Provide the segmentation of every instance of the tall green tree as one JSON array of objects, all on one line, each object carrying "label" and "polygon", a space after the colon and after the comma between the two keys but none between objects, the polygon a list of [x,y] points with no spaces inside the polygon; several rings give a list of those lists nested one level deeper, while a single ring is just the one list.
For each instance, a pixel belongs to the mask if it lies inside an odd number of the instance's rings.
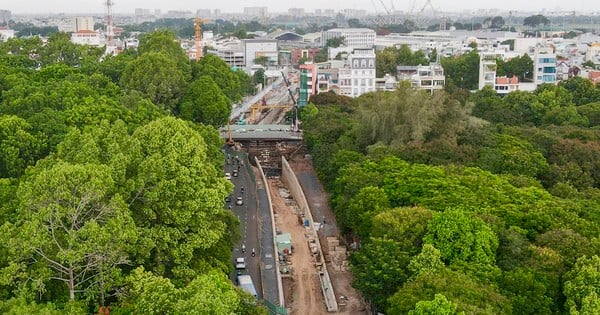
[{"label": "tall green tree", "polygon": [[84,298],[100,297],[100,304],[104,305],[104,294],[114,289],[119,273],[119,266],[130,262],[129,253],[138,236],[136,229],[125,202],[115,191],[114,183],[108,167],[94,164],[76,165],[65,163],[58,163],[47,168],[41,166],[33,176],[23,181],[19,188],[20,208],[19,219],[15,225],[9,227],[9,234],[7,239],[10,244],[10,255],[14,263],[4,269],[5,279],[12,279],[41,292],[53,281],[64,284],[67,289],[69,302]]},{"label": "tall green tree", "polygon": [[135,187],[127,198],[134,218],[143,238],[153,246],[149,257],[140,257],[147,261],[146,266],[156,274],[190,281],[196,275],[208,268],[203,260],[193,255],[198,251],[210,248],[221,240],[227,231],[227,226],[220,218],[220,213],[224,211],[222,203],[231,190],[231,184],[225,180],[208,155],[206,143],[200,134],[181,120],[170,117],[157,120],[137,129],[132,136],[140,143],[142,155],[141,161],[133,167]]},{"label": "tall green tree", "polygon": [[496,249],[498,248],[498,239],[494,232],[480,219],[471,215],[465,211],[449,209],[442,213],[436,214],[428,224],[428,231],[424,238],[424,242],[432,245],[440,250],[443,260],[450,264],[456,262],[478,263],[485,264],[495,264]]},{"label": "tall green tree", "polygon": [[350,259],[352,270],[355,276],[355,280],[353,286],[360,290],[364,297],[373,302],[378,309],[387,309],[387,299],[405,282],[408,277],[407,267],[409,262],[409,258],[408,254],[401,251],[398,245],[395,241],[384,238],[371,238],[360,250],[352,255]]},{"label": "tall green tree", "polygon": [[186,76],[177,65],[176,61],[172,59],[167,55],[163,53],[148,52],[142,55],[127,65],[120,80],[120,85],[127,91],[135,90],[140,92],[155,104],[171,112],[175,112],[180,99],[186,91]]},{"label": "tall green tree", "polygon": [[231,103],[215,82],[209,76],[202,76],[190,85],[185,95],[178,111],[181,118],[188,120],[218,127],[224,124],[229,120],[229,116],[231,112]]},{"label": "tall green tree", "polygon": [[594,312],[600,311],[599,307],[600,291],[600,257],[596,255],[591,257],[585,256],[578,259],[572,270],[565,275],[566,280],[563,291],[567,299],[564,307],[572,314],[594,314]]},{"label": "tall green tree", "polygon": [[445,72],[447,83],[447,85],[452,85],[461,88],[471,90],[477,89],[479,77],[478,78],[480,57],[476,49],[459,57],[442,58],[441,63]]},{"label": "tall green tree", "polygon": [[212,78],[226,96],[233,102],[239,101],[244,94],[239,77],[222,59],[215,55],[208,54],[202,58],[199,62],[192,62],[192,76],[194,81],[203,76],[208,76]]},{"label": "tall green tree", "polygon": [[[436,294],[433,300],[429,301],[421,301],[416,304],[415,309],[408,312],[409,315],[453,315],[457,314],[456,310],[457,306],[446,298],[443,294]],[[464,312],[459,313],[464,315]]]},{"label": "tall green tree", "polygon": [[0,115],[0,178],[5,177],[19,177],[24,171],[26,167],[32,165],[39,157],[40,152],[44,143],[38,139],[35,135],[31,134],[31,125],[23,119],[16,116]]}]

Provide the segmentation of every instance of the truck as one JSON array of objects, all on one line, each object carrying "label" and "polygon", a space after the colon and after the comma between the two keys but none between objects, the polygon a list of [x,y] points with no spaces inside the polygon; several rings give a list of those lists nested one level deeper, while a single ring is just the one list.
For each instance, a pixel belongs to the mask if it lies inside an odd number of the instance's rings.
[{"label": "truck", "polygon": [[258,295],[255,287],[251,277],[250,275],[238,275],[237,280],[238,278],[238,285],[245,291],[249,293],[253,296],[258,299]]}]

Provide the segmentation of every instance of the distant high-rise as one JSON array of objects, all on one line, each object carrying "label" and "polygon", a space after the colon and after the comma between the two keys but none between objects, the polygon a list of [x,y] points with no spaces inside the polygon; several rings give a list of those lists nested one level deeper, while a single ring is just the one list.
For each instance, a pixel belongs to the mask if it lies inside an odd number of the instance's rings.
[{"label": "distant high-rise", "polygon": [[0,24],[8,24],[12,16],[11,11],[7,10],[0,10]]},{"label": "distant high-rise", "polygon": [[196,12],[196,17],[203,18],[207,18],[212,16],[212,11],[209,9],[198,9]]},{"label": "distant high-rise", "polygon": [[268,13],[268,8],[266,7],[244,7],[243,10],[244,15],[252,17],[266,17]]},{"label": "distant high-rise", "polygon": [[94,29],[94,18],[92,17],[75,17],[73,20],[73,28],[74,32],[78,32],[84,30],[88,30],[93,31]]},{"label": "distant high-rise", "polygon": [[289,8],[288,10],[288,14],[294,17],[301,17],[305,15],[305,10],[302,8]]}]

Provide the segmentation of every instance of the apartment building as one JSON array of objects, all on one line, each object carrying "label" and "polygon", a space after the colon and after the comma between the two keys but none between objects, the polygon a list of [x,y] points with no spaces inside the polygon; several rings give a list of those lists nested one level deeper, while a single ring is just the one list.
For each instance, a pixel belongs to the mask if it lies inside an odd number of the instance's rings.
[{"label": "apartment building", "polygon": [[497,63],[497,59],[501,57],[501,55],[495,52],[481,52],[480,55],[479,74],[478,89],[482,89],[487,86],[489,86],[493,89],[495,89],[496,79]]},{"label": "apartment building", "polygon": [[399,81],[409,81],[414,88],[422,90],[426,90],[431,93],[437,90],[442,90],[445,85],[445,81],[444,68],[439,64],[433,63],[429,65],[409,66],[397,66],[397,76]]},{"label": "apartment building", "polygon": [[556,55],[551,48],[547,47],[536,47],[534,58],[534,81],[537,85],[547,83],[553,84],[557,82],[557,60]]},{"label": "apartment building", "polygon": [[376,58],[374,49],[356,49],[348,57],[348,61],[345,68],[339,68],[339,82],[340,94],[352,97],[357,97],[363,94],[375,91],[375,81],[376,77],[375,64],[375,58]]}]

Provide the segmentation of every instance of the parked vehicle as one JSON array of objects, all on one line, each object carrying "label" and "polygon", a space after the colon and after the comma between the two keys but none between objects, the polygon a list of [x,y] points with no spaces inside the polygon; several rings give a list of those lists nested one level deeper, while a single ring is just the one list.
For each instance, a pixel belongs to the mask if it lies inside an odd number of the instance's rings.
[{"label": "parked vehicle", "polygon": [[232,176],[231,178],[231,173],[227,172],[226,174],[225,172],[225,177],[227,180],[231,180]]}]

